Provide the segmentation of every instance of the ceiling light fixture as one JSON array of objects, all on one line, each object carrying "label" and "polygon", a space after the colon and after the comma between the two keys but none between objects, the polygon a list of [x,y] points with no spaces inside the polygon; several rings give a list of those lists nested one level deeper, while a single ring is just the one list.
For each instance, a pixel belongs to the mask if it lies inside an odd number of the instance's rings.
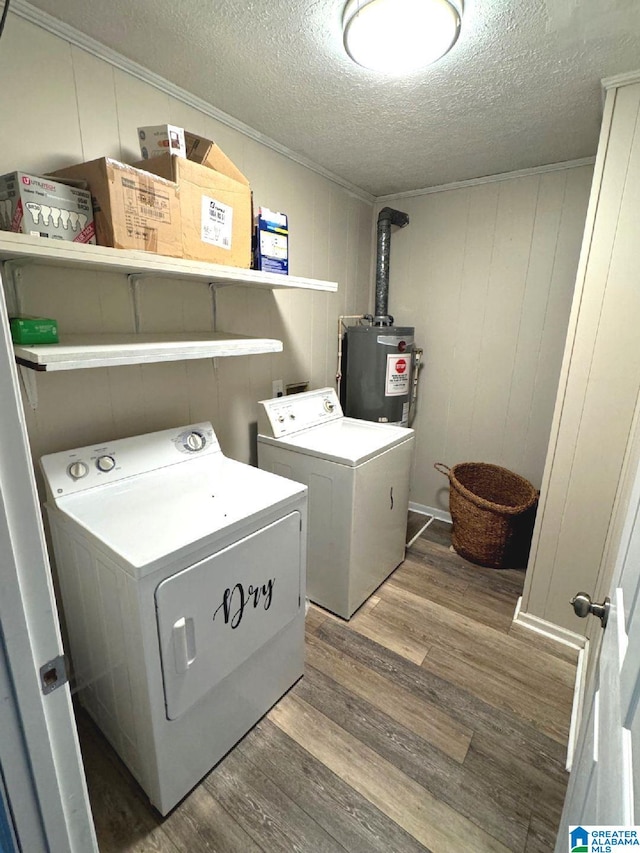
[{"label": "ceiling light fixture", "polygon": [[449,51],[457,40],[460,30],[462,11],[462,0],[348,0],[343,17],[344,43],[346,51],[355,62],[370,69],[396,75],[407,73],[434,63]]}]

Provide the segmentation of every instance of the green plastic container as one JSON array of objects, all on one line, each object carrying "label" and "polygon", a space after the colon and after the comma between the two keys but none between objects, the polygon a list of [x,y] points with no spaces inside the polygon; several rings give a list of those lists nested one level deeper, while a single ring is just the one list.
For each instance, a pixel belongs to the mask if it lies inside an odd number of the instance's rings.
[{"label": "green plastic container", "polygon": [[59,342],[58,334],[57,321],[52,319],[33,317],[15,317],[10,319],[10,327],[12,339],[15,344],[54,344]]}]

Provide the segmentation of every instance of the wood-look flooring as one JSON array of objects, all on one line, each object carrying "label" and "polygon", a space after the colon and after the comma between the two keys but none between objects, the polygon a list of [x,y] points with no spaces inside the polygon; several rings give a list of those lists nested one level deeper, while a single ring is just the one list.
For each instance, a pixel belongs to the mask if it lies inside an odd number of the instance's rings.
[{"label": "wood-look flooring", "polygon": [[79,711],[78,722],[93,812],[101,853],[126,851],[262,853],[467,853],[550,853],[553,849],[567,781],[564,766],[576,662],[576,656],[510,624],[525,572],[488,570],[473,566],[449,549],[449,526],[434,521],[408,551],[406,560],[348,623],[312,606],[307,618],[307,659],[305,676],[167,818],[161,818],[93,724]]}]

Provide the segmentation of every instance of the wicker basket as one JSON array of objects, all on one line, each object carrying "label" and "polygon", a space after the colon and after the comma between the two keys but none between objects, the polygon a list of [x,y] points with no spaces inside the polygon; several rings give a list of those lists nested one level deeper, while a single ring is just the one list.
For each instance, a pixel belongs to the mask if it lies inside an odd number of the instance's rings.
[{"label": "wicker basket", "polygon": [[504,468],[492,464],[471,462],[457,464],[450,468],[442,463],[437,463],[433,466],[450,479],[450,510],[453,522],[452,535],[452,545],[461,556],[479,565],[497,568],[524,568],[527,563],[539,493],[526,479]]}]

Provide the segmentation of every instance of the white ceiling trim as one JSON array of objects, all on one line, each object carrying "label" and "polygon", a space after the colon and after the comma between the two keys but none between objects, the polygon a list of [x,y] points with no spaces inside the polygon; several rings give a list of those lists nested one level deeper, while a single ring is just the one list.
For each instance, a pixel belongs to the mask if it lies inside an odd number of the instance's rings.
[{"label": "white ceiling trim", "polygon": [[633,84],[640,82],[640,70],[633,72],[628,72],[603,79],[601,82],[602,86],[605,91],[610,89]]},{"label": "white ceiling trim", "polygon": [[79,31],[70,25],[57,19],[23,0],[11,0],[10,12],[80,48],[104,61],[207,115],[340,186],[353,196],[372,204],[376,200],[373,195],[274,140],[196,96]]},{"label": "white ceiling trim", "polygon": [[546,173],[592,165],[595,163],[595,157],[588,157],[579,159],[534,167],[516,171],[487,176],[431,187],[380,196],[375,199],[376,203],[381,203],[431,194],[496,182],[509,180]]}]

